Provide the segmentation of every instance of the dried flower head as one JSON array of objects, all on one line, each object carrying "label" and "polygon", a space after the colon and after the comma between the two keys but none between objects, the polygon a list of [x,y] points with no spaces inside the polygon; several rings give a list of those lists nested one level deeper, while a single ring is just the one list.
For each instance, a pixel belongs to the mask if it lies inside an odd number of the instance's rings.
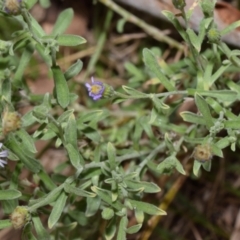
[{"label": "dried flower head", "polygon": [[203,163],[211,160],[213,155],[212,153],[211,146],[207,144],[203,145],[197,145],[194,150],[193,154],[193,158],[197,160],[198,161]]},{"label": "dried flower head", "polygon": [[[8,161],[1,159],[3,158],[7,158],[8,156],[8,151],[6,150],[2,150],[4,151],[0,151],[0,167],[4,168],[4,163],[6,166],[7,162]],[[1,149],[3,145],[1,142],[0,145],[0,149]]]},{"label": "dried flower head", "polygon": [[16,130],[20,128],[21,126],[21,120],[20,115],[16,112],[10,112],[7,110],[5,110],[2,117],[2,126],[4,135],[8,134],[8,133]]},{"label": "dried flower head", "polygon": [[22,0],[5,0],[5,6],[4,8],[5,12],[10,13],[8,14],[16,15],[20,13],[21,9]]},{"label": "dried flower head", "polygon": [[10,216],[10,220],[12,224],[15,229],[18,229],[22,227],[29,221],[30,217],[28,210],[28,208],[24,206],[17,206],[14,210]]},{"label": "dried flower head", "polygon": [[89,96],[93,98],[93,100],[97,100],[101,98],[103,95],[105,88],[104,84],[102,82],[98,81],[96,81],[93,77],[91,78],[92,84],[86,83],[85,86],[87,87],[89,94]]}]

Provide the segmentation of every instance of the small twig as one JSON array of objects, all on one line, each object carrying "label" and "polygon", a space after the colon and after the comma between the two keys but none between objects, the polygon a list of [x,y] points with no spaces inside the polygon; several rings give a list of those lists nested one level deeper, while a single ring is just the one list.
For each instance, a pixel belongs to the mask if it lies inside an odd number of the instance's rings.
[{"label": "small twig", "polygon": [[184,46],[171,38],[165,35],[158,29],[146,23],[122,8],[112,1],[110,0],[99,0],[99,1],[122,16],[123,18],[132,23],[143,29],[144,31],[154,38],[159,41],[165,42],[171,46],[181,50],[184,50]]}]

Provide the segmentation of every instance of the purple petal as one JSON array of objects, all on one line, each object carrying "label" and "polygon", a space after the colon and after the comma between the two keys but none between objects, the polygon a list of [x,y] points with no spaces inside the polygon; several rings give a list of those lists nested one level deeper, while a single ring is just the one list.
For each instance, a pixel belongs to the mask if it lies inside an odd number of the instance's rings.
[{"label": "purple petal", "polygon": [[0,145],[0,150],[3,144],[1,142]]},{"label": "purple petal", "polygon": [[7,162],[3,160],[0,159],[0,166],[4,168],[4,164],[7,164]]},{"label": "purple petal", "polygon": [[3,158],[8,156],[8,151],[6,150],[0,152],[0,157]]},{"label": "purple petal", "polygon": [[94,84],[95,81],[93,75],[91,78],[92,83]]},{"label": "purple petal", "polygon": [[88,83],[86,83],[85,86],[87,87],[88,91],[91,91],[91,85]]}]

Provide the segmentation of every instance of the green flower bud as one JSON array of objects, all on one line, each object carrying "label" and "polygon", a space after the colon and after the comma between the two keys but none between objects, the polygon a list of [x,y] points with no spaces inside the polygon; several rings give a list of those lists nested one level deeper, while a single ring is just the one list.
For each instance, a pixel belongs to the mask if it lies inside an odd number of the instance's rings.
[{"label": "green flower bud", "polygon": [[10,216],[10,220],[14,228],[17,229],[22,228],[30,219],[30,215],[28,211],[28,208],[24,206],[17,206],[13,212]]},{"label": "green flower bud", "polygon": [[185,0],[172,0],[172,2],[176,9],[182,10],[186,5],[186,4]]},{"label": "green flower bud", "polygon": [[216,1],[210,0],[203,0],[201,1],[200,2],[200,6],[205,17],[213,17],[213,14],[215,6]]},{"label": "green flower bud", "polygon": [[215,28],[212,28],[208,31],[207,36],[210,43],[217,43],[215,44],[219,43],[220,39],[221,39],[221,35],[219,31]]}]

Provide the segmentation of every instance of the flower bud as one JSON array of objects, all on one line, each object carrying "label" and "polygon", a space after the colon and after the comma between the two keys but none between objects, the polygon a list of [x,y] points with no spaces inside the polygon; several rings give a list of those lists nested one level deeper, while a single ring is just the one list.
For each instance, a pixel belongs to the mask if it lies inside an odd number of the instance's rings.
[{"label": "flower bud", "polygon": [[213,155],[212,152],[211,148],[209,144],[204,144],[206,145],[197,145],[194,150],[193,154],[193,158],[198,161],[203,163],[211,160]]},{"label": "flower bud", "polygon": [[186,6],[186,4],[185,0],[172,0],[172,2],[175,8],[181,10]]},{"label": "flower bud", "polygon": [[5,135],[9,133],[10,132],[15,131],[21,127],[21,120],[20,115],[16,112],[10,112],[7,110],[6,109],[3,113],[2,120],[2,124],[3,134]]},{"label": "flower bud", "polygon": [[14,228],[17,229],[22,228],[30,219],[30,215],[28,211],[28,208],[24,206],[17,206],[10,216],[10,220]]},{"label": "flower bud", "polygon": [[21,8],[22,0],[5,0],[4,8],[5,12],[7,12],[9,14],[13,15],[17,15],[21,12]]},{"label": "flower bud", "polygon": [[212,0],[204,0],[200,1],[200,6],[205,17],[213,17],[213,14],[216,1]]},{"label": "flower bud", "polygon": [[221,39],[221,35],[219,31],[215,28],[212,28],[208,31],[207,36],[210,43],[217,43],[215,44],[219,43],[220,39]]}]

